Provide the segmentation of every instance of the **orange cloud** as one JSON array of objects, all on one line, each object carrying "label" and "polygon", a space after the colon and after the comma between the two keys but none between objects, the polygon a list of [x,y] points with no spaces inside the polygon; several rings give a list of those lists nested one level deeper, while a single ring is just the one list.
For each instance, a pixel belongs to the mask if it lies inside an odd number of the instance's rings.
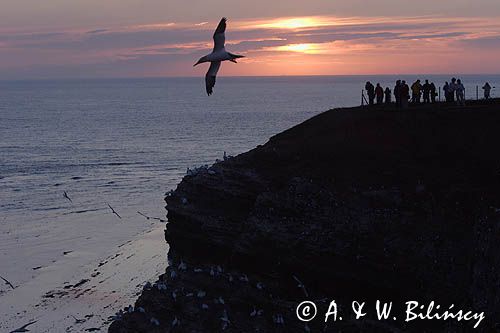
[{"label": "orange cloud", "polygon": [[[387,73],[446,72],[500,72],[500,20],[491,18],[395,17],[361,17],[302,16],[252,20],[229,21],[227,33],[227,47],[230,51],[246,55],[239,65],[224,66],[223,71],[231,75],[290,75]],[[35,68],[57,64],[72,74],[72,69],[81,64],[107,69],[106,73],[115,73],[126,76],[128,70],[135,75],[142,70],[144,74],[184,76],[203,74],[204,68],[192,68],[192,62],[212,49],[212,34],[217,22],[160,22],[156,23],[118,27],[93,27],[85,30],[34,32],[0,32],[0,46],[2,50],[0,72],[13,68],[24,67]]]}]

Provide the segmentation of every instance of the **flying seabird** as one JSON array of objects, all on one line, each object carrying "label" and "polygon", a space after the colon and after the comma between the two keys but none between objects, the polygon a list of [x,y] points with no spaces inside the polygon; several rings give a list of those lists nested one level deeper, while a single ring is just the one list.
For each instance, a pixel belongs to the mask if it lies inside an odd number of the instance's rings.
[{"label": "flying seabird", "polygon": [[145,220],[151,220],[149,219],[157,220],[161,222],[167,222],[166,220],[156,217],[146,216],[148,215],[141,213],[143,212],[137,211],[137,213],[145,218],[147,219]]},{"label": "flying seabird", "polygon": [[220,318],[223,323],[222,326],[222,330],[225,330],[231,322],[230,321],[228,317],[227,311],[224,308],[223,315],[224,316],[220,317]]},{"label": "flying seabird", "polygon": [[178,265],[178,269],[183,271],[187,269],[187,265],[181,260],[180,264]]},{"label": "flying seabird", "polygon": [[0,278],[4,281],[6,285],[8,285],[13,289],[15,289],[14,285],[9,281],[3,277],[1,275]]},{"label": "flying seabird", "polygon": [[236,59],[245,57],[241,55],[233,54],[225,50],[225,36],[226,24],[227,20],[224,16],[219,23],[215,31],[213,36],[214,42],[213,52],[199,59],[195,66],[201,63],[210,62],[211,64],[205,78],[206,87],[206,91],[209,96],[213,93],[213,88],[215,84],[216,80],[216,76],[219,69],[222,61],[228,60],[232,62],[236,63]]},{"label": "flying seabird", "polygon": [[111,209],[112,213],[118,217],[120,220],[121,218],[121,216],[113,209],[114,208],[109,205],[111,204],[107,204],[110,209]]},{"label": "flying seabird", "polygon": [[150,323],[155,325],[156,326],[160,326],[160,324],[159,320],[153,317],[150,319]]},{"label": "flying seabird", "polygon": [[137,211],[138,214],[144,217],[148,220],[150,219],[150,217],[144,214],[139,211]]},{"label": "flying seabird", "polygon": [[27,327],[37,322],[38,321],[33,321],[21,327],[10,332],[11,333],[24,332],[28,332],[30,331]]},{"label": "flying seabird", "polygon": [[292,276],[294,280],[298,283],[297,287],[302,289],[303,292],[306,297],[310,297],[309,296],[304,284],[294,275]]},{"label": "flying seabird", "polygon": [[63,196],[65,198],[68,200],[72,203],[72,200],[68,195],[66,191],[64,191]]}]

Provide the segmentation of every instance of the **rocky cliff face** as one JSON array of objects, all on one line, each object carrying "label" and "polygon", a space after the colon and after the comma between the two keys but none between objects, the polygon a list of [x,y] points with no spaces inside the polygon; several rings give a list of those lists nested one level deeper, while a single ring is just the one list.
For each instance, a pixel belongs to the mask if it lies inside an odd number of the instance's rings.
[{"label": "rocky cliff face", "polygon": [[[500,155],[497,150],[500,139],[500,107],[495,103],[488,105],[477,104],[464,109],[424,107],[401,111],[381,109],[345,109],[326,112],[272,138],[268,143],[249,152],[198,170],[186,176],[175,191],[166,197],[169,223],[164,234],[171,248],[168,255],[170,265],[155,285],[146,285],[134,308],[119,317],[110,327],[109,332],[238,332],[371,331],[426,330],[469,331],[475,323],[437,320],[404,323],[403,306],[407,300],[433,301],[447,307],[453,303],[457,309],[485,311],[486,318],[478,328],[487,331],[499,329],[500,307]],[[354,320],[350,306],[353,299],[373,304],[377,300],[393,301],[398,320],[377,321],[373,306],[367,304],[367,318]],[[318,306],[318,318],[307,323],[298,320],[295,311],[298,303],[312,299]],[[324,315],[332,298],[339,304],[344,320],[324,322]]]}]

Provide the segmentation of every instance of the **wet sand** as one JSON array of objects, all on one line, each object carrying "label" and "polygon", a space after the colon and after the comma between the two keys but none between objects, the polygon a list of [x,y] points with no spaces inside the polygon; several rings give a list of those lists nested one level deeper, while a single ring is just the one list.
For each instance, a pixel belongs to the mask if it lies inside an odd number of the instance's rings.
[{"label": "wet sand", "polygon": [[166,267],[165,255],[168,249],[163,237],[164,224],[158,223],[151,229],[116,247],[106,255],[91,263],[80,267],[78,264],[88,259],[87,254],[83,251],[68,252],[63,258],[48,266],[39,268],[34,271],[37,275],[29,281],[18,286],[12,281],[16,287],[13,291],[2,285],[0,299],[0,332],[13,330],[33,320],[38,321],[29,328],[34,332],[65,332],[106,331],[109,321],[109,316],[133,301],[147,281],[153,281]]}]

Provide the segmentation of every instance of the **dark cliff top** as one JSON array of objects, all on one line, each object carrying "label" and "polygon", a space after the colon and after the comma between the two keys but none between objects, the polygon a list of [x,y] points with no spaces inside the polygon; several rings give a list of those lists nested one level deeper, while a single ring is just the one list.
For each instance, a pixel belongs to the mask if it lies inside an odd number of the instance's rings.
[{"label": "dark cliff top", "polygon": [[[500,154],[495,154],[500,140],[500,99],[485,101],[470,101],[465,108],[442,103],[413,106],[405,110],[384,106],[363,107],[335,109],[320,114],[271,138],[268,143],[239,157],[241,162],[255,168],[264,174],[269,173],[278,181],[294,173],[315,178],[321,178],[336,181],[338,185],[361,181],[378,183],[400,181],[406,179],[412,182],[421,178],[431,177],[433,182],[450,182],[464,176],[471,178],[480,177],[480,171],[494,172],[500,168]],[[471,173],[467,175],[462,174],[467,169]]]}]

